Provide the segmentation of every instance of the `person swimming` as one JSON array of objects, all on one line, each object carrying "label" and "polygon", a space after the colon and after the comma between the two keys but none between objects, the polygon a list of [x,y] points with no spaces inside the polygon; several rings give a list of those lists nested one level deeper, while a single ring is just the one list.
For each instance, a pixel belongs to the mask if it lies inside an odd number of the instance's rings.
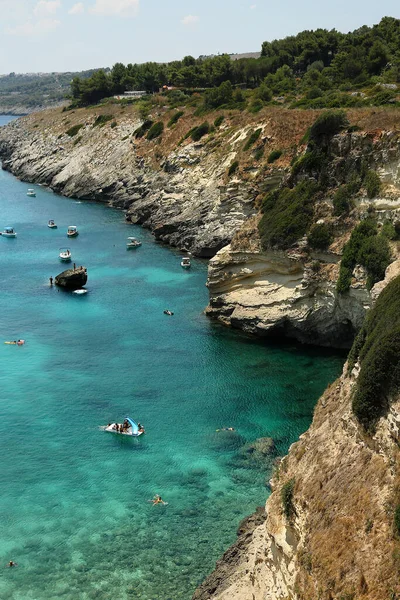
[{"label": "person swimming", "polygon": [[160,495],[156,494],[150,502],[154,503],[153,504],[153,506],[157,504],[167,505],[168,503],[163,500]]},{"label": "person swimming", "polygon": [[18,564],[11,560],[10,560],[8,564],[6,566],[10,568],[18,566]]}]

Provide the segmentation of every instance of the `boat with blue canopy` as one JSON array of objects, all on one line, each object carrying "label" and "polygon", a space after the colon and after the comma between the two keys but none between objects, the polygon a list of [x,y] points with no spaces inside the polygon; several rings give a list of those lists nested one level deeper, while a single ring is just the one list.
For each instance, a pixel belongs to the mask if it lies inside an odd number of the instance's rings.
[{"label": "boat with blue canopy", "polygon": [[129,417],[126,417],[122,423],[110,423],[106,426],[103,426],[102,429],[107,432],[134,437],[138,437],[144,433],[145,433],[144,427]]}]

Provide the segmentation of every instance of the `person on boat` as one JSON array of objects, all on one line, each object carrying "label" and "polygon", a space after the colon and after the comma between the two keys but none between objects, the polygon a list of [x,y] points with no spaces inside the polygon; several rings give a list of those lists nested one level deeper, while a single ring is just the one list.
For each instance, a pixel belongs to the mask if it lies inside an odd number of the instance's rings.
[{"label": "person on boat", "polygon": [[161,504],[165,505],[166,503],[161,497],[160,495],[156,494],[152,500],[153,505],[160,504]]},{"label": "person on boat", "polygon": [[15,561],[10,560],[7,566],[7,567],[11,567],[10,568],[18,566],[17,563],[13,562]]},{"label": "person on boat", "polygon": [[138,429],[139,433],[144,433],[145,431],[144,427],[139,423],[138,424]]},{"label": "person on boat", "polygon": [[128,430],[130,425],[128,421],[125,419],[123,423],[123,428],[124,430]]},{"label": "person on boat", "polygon": [[53,284],[53,278],[51,275],[49,279],[50,285],[51,287]]}]

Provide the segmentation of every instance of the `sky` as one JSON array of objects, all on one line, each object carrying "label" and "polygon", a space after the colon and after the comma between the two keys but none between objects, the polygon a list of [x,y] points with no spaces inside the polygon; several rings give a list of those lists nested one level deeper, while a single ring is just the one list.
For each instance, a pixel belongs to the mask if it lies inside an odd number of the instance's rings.
[{"label": "sky", "polygon": [[0,73],[27,72],[78,71],[92,68],[112,66],[115,62],[138,63],[149,61],[166,62],[188,55],[194,56],[225,53],[259,52],[262,42],[295,34],[305,29],[327,28],[347,32],[364,25],[377,24],[384,15],[400,18],[400,2],[396,0],[336,0],[332,2],[309,0],[273,0],[26,0],[0,0]]}]

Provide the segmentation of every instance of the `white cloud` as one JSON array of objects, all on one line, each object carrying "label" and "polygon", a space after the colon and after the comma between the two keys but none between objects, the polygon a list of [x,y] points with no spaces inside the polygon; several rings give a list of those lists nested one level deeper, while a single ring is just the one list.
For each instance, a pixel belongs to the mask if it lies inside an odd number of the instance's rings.
[{"label": "white cloud", "polygon": [[61,0],[50,0],[48,1],[44,0],[40,0],[36,5],[33,10],[33,12],[36,17],[46,19],[50,15],[54,15],[61,6]]},{"label": "white cloud", "polygon": [[108,16],[114,16],[114,15],[126,17],[134,17],[138,13],[139,7],[139,0],[96,0],[95,4],[88,10],[94,14]]},{"label": "white cloud", "polygon": [[74,4],[68,12],[68,14],[74,15],[78,14],[82,14],[84,11],[84,4],[81,2],[77,2],[79,3]]},{"label": "white cloud", "polygon": [[189,27],[194,25],[200,21],[199,17],[194,15],[186,15],[181,21],[181,22],[184,26]]},{"label": "white cloud", "polygon": [[5,33],[9,35],[22,36],[35,36],[40,35],[51,32],[57,28],[61,23],[59,20],[53,19],[42,19],[35,22],[29,21],[15,27],[9,27],[5,29]]}]

